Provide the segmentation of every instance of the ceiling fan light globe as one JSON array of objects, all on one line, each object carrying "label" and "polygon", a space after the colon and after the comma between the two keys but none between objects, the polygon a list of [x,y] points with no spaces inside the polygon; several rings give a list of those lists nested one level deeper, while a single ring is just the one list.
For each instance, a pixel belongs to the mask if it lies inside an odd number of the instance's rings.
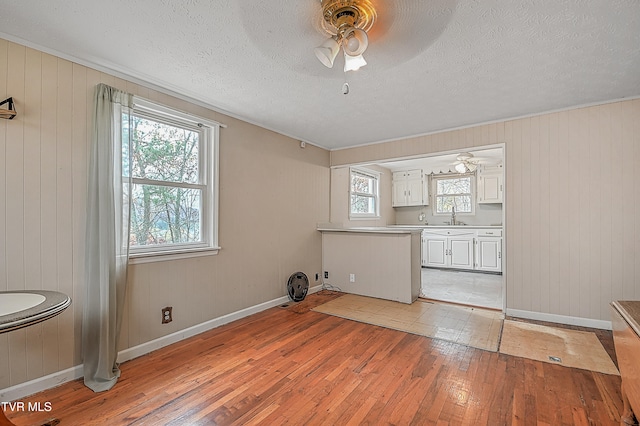
[{"label": "ceiling fan light globe", "polygon": [[340,49],[340,45],[333,36],[326,40],[322,45],[315,48],[314,51],[316,56],[322,64],[329,68],[333,68],[334,61]]},{"label": "ceiling fan light globe", "polygon": [[353,56],[358,56],[363,54],[366,50],[368,46],[368,38],[367,34],[364,30],[357,28],[349,28],[345,33],[343,37],[343,48],[346,54]]},{"label": "ceiling fan light globe", "polygon": [[349,55],[345,52],[344,56],[345,58],[344,72],[352,71],[356,71],[366,64],[368,64],[362,55],[354,56]]},{"label": "ceiling fan light globe", "polygon": [[455,166],[455,170],[459,173],[464,173],[467,171],[466,167],[464,163],[460,163]]},{"label": "ceiling fan light globe", "polygon": [[357,51],[360,45],[360,43],[357,38],[353,37],[351,37],[347,42],[347,50],[353,52],[353,51]]}]

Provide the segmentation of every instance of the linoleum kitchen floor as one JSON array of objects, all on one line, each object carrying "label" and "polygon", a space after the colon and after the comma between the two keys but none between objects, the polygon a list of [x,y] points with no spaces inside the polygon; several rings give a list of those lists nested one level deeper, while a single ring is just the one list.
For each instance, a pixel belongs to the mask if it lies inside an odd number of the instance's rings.
[{"label": "linoleum kitchen floor", "polygon": [[421,297],[429,299],[499,310],[503,310],[503,279],[502,275],[446,269],[422,268],[421,275]]},{"label": "linoleum kitchen floor", "polygon": [[421,300],[408,304],[350,294],[345,295],[313,308],[314,311],[374,325],[452,342],[490,351],[497,352],[498,348],[504,315],[498,311],[475,308]]}]

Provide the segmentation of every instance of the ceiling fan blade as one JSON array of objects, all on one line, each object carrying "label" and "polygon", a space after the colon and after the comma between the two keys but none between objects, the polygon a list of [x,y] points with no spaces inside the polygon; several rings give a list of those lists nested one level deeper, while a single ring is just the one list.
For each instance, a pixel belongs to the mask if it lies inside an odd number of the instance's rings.
[{"label": "ceiling fan blade", "polygon": [[377,0],[374,4],[378,11],[378,17],[374,26],[369,32],[370,46],[368,53],[372,58],[371,64],[376,59],[379,69],[391,68],[414,58],[430,47],[444,31],[455,14],[458,0],[443,0],[421,1],[408,0],[386,1]]}]

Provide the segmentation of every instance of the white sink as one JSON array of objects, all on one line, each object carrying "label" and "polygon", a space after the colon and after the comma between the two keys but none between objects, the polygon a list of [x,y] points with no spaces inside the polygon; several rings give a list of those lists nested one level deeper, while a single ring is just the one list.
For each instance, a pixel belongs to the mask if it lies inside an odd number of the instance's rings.
[{"label": "white sink", "polygon": [[39,294],[29,293],[0,293],[0,316],[8,315],[35,307],[46,300],[45,296]]}]

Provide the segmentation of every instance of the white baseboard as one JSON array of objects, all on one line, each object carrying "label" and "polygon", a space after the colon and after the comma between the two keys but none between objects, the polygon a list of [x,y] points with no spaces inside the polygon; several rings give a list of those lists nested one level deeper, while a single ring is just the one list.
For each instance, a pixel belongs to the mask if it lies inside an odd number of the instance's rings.
[{"label": "white baseboard", "polygon": [[507,308],[506,315],[520,318],[536,320],[571,325],[608,330],[612,330],[612,325],[611,321],[600,320],[562,315],[520,310]]},{"label": "white baseboard", "polygon": [[118,359],[119,363],[125,362],[161,348],[215,328],[243,318],[289,301],[289,298],[285,296],[228,314],[173,333],[119,352]]},{"label": "white baseboard", "polygon": [[11,387],[0,390],[0,401],[5,402],[13,401],[62,384],[83,377],[83,365],[81,364],[76,366],[45,376],[34,379],[30,381],[18,384]]},{"label": "white baseboard", "polygon": [[[209,330],[254,314],[290,301],[288,295],[241,310],[231,313],[179,331],[122,351],[118,355],[118,362],[121,363],[135,358]],[[7,402],[14,401],[73,380],[76,380],[83,377],[83,365],[81,364],[73,367],[0,390],[0,402]],[[322,290],[321,285],[309,288],[309,295]]]}]

